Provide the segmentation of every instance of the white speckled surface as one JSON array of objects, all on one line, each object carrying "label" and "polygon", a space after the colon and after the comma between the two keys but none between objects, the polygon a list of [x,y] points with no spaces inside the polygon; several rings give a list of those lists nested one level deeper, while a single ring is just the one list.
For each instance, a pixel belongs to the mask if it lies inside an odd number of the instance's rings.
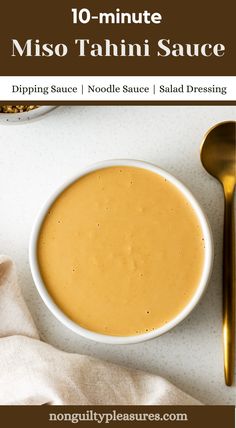
[{"label": "white speckled surface", "polygon": [[[44,340],[64,350],[87,354],[125,365],[146,370],[162,375],[196,398],[207,404],[235,404],[235,387],[229,388],[224,386],[221,332],[221,263],[223,208],[223,200],[220,185],[204,171],[199,161],[199,146],[205,132],[214,124],[220,121],[236,119],[236,107],[61,107],[39,121],[17,126],[0,126],[0,253],[8,254],[15,260],[18,268],[20,285]],[[65,180],[75,175],[80,167],[98,160],[121,157],[137,158],[153,162],[164,168],[188,185],[200,202],[208,215],[212,228],[215,241],[215,260],[212,278],[207,292],[200,304],[186,320],[172,331],[159,338],[142,344],[123,346],[102,345],[82,339],[62,326],[48,311],[41,300],[32,281],[28,261],[28,241],[33,220],[39,208],[47,196]]]}]

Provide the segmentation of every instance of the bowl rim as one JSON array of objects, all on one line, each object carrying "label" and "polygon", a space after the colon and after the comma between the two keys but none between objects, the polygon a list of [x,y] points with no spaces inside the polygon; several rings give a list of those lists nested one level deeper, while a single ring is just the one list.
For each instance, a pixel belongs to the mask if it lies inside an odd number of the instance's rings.
[{"label": "bowl rim", "polygon": [[[213,238],[209,222],[199,203],[188,188],[179,180],[174,176],[163,169],[149,162],[131,159],[111,159],[92,164],[82,169],[73,177],[68,179],[53,192],[42,206],[34,222],[29,243],[29,260],[32,276],[36,287],[42,299],[48,308],[59,321],[74,332],[85,338],[93,340],[97,342],[109,344],[133,344],[143,342],[147,340],[153,339],[169,331],[185,319],[189,315],[199,302],[203,295],[207,287],[211,274],[213,262]],[[197,289],[189,302],[177,316],[164,325],[152,331],[138,335],[128,336],[115,336],[102,334],[86,329],[70,319],[56,304],[48,292],[41,276],[37,260],[37,243],[40,230],[44,219],[50,207],[63,191],[83,176],[100,169],[108,168],[114,166],[128,166],[142,168],[153,172],[165,178],[177,188],[188,201],[194,210],[202,229],[203,236],[205,241],[205,254],[202,273]]]},{"label": "bowl rim", "polygon": [[[0,112],[0,124],[6,125],[11,124],[20,124],[25,123],[25,122],[34,120],[43,116],[57,108],[59,107],[55,105],[48,105],[46,106],[42,105],[38,105],[37,108],[31,110],[18,113],[4,113]],[[9,104],[10,106],[10,101]]]}]

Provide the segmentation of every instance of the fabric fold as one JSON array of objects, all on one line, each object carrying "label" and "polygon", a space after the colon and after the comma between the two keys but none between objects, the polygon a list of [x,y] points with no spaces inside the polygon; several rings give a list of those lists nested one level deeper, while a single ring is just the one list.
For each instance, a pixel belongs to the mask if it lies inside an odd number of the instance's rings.
[{"label": "fabric fold", "polygon": [[39,405],[47,403],[53,405],[171,405],[199,405],[200,403],[161,377],[140,371],[129,369],[90,357],[61,351],[39,340],[39,334],[18,286],[15,266],[7,256],[0,256],[0,392],[0,405]]}]

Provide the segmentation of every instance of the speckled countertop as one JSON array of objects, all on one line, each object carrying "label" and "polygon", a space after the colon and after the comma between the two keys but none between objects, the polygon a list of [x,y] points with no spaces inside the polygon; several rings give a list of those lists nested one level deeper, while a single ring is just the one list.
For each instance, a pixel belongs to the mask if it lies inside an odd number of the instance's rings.
[{"label": "speckled countertop", "polygon": [[[20,284],[32,314],[44,340],[64,350],[91,355],[124,365],[149,371],[163,376],[196,398],[207,404],[235,404],[235,387],[229,388],[224,385],[221,331],[221,264],[223,209],[223,198],[221,189],[217,182],[204,171],[199,161],[199,148],[203,135],[211,126],[220,121],[235,119],[236,107],[178,107],[61,107],[38,121],[20,125],[0,126],[0,252],[10,255],[17,264]],[[202,205],[209,218],[212,227],[215,243],[215,260],[212,278],[207,291],[200,304],[189,317],[172,331],[154,340],[137,345],[115,346],[98,344],[81,338],[60,324],[48,310],[40,298],[32,281],[28,260],[28,241],[33,221],[45,198],[65,180],[74,176],[81,166],[108,158],[135,158],[153,162],[166,169],[184,182],[193,192]]]}]

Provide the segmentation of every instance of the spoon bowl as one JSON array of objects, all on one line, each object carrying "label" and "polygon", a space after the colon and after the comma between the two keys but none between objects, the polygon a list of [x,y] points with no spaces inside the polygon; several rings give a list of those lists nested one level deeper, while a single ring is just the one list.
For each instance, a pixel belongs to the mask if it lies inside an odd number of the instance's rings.
[{"label": "spoon bowl", "polygon": [[232,122],[224,122],[218,125],[211,128],[205,136],[204,141],[201,148],[201,160],[204,167],[210,174],[216,178],[221,182],[225,179],[226,176],[231,178],[235,185],[236,176],[235,173],[235,151],[236,145],[235,141],[236,129],[236,122],[230,121]]}]

